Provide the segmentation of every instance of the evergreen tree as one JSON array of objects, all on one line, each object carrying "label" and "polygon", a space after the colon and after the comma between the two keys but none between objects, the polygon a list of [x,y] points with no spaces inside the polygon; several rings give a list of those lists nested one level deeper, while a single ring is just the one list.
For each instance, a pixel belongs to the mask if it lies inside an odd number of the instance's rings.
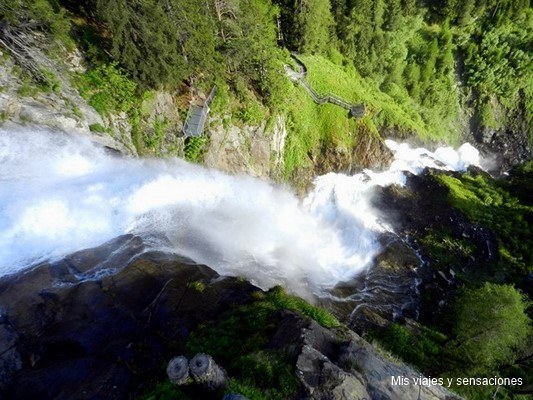
[{"label": "evergreen tree", "polygon": [[364,75],[370,75],[372,68],[370,60],[371,56],[371,47],[374,36],[374,17],[374,9],[372,0],[355,0],[353,6],[350,10],[349,19],[346,30],[349,32],[349,36],[344,40],[350,52],[354,53],[353,61],[360,73]]},{"label": "evergreen tree", "polygon": [[441,46],[442,50],[439,55],[437,66],[439,73],[443,75],[446,75],[453,71],[454,67],[453,40],[453,38],[448,21],[444,22],[442,31],[441,36]]},{"label": "evergreen tree", "polygon": [[408,90],[411,97],[415,99],[418,99],[420,95],[420,69],[419,65],[415,62],[411,61],[407,66],[404,72],[406,84]]},{"label": "evergreen tree", "polygon": [[333,32],[334,20],[331,11],[331,6],[329,0],[300,0],[295,19],[299,37],[298,42],[298,48],[301,53],[325,53],[331,41],[331,33]]},{"label": "evergreen tree", "polygon": [[466,26],[471,20],[471,15],[474,9],[475,5],[475,0],[461,0],[457,6],[457,21],[460,26]]},{"label": "evergreen tree", "polygon": [[425,58],[425,62],[421,71],[421,76],[420,83],[421,91],[425,91],[428,87],[432,79],[435,72],[435,68],[437,59],[439,52],[438,42],[436,38],[434,38],[429,47]]},{"label": "evergreen tree", "polygon": [[417,0],[403,0],[402,3],[403,12],[405,16],[414,16],[417,12]]},{"label": "evergreen tree", "polygon": [[187,74],[187,67],[184,59],[178,50],[178,32],[175,24],[157,0],[141,0],[131,3],[124,0],[97,0],[95,4],[96,18],[103,22],[111,35],[111,55],[116,60],[138,81],[150,86],[173,85],[185,78]]},{"label": "evergreen tree", "polygon": [[397,30],[401,22],[402,17],[401,0],[388,0],[387,4],[386,21],[385,26],[387,30],[392,31]]},{"label": "evergreen tree", "polygon": [[374,3],[373,8],[373,17],[374,33],[377,33],[381,31],[383,27],[385,20],[385,0],[374,0],[373,3]]}]

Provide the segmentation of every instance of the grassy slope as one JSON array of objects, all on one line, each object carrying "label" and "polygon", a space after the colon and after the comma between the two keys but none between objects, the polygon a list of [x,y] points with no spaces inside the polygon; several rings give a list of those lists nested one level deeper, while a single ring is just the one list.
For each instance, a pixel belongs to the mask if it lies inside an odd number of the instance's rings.
[{"label": "grassy slope", "polygon": [[440,110],[423,108],[410,98],[405,91],[395,87],[393,96],[382,91],[373,79],[361,77],[355,69],[348,69],[335,64],[323,57],[307,55],[301,57],[308,69],[307,80],[319,94],[333,94],[351,103],[364,103],[367,109],[367,117],[358,121],[348,117],[348,113],[339,107],[329,104],[319,106],[315,104],[305,90],[298,85],[292,87],[287,95],[286,105],[289,125],[289,135],[285,155],[285,173],[288,177],[296,167],[309,166],[308,154],[316,154],[323,146],[350,147],[356,142],[359,134],[378,134],[376,129],[382,126],[393,127],[401,134],[407,136],[414,135],[424,141],[443,142],[452,145],[460,144],[460,136],[456,115],[447,115]]}]

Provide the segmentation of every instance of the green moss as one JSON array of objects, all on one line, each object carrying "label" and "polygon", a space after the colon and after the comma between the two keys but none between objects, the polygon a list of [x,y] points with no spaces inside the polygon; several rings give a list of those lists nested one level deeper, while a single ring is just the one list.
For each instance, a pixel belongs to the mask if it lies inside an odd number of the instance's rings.
[{"label": "green moss", "polygon": [[295,311],[309,318],[314,320],[324,327],[330,328],[340,326],[340,322],[330,313],[322,308],[313,306],[299,297],[288,295],[281,286],[276,286],[268,292],[264,301],[271,304],[278,309],[287,309]]},{"label": "green moss", "polygon": [[24,79],[23,83],[17,90],[17,94],[22,97],[35,97],[40,91],[38,87],[28,79]]},{"label": "green moss", "polygon": [[191,288],[195,290],[200,293],[204,292],[204,291],[206,288],[205,284],[203,282],[199,281],[196,281],[188,283],[187,287]]},{"label": "green moss", "polygon": [[311,305],[299,298],[289,295],[280,287],[276,287],[266,293],[256,291],[253,303],[240,306],[224,314],[213,324],[203,326],[191,334],[186,344],[186,351],[191,356],[198,353],[208,353],[227,370],[232,380],[226,391],[242,393],[251,399],[288,399],[300,389],[287,355],[279,352],[265,349],[271,337],[278,328],[270,318],[274,312],[283,309],[290,309],[310,318],[327,327],[339,326],[339,322],[329,313]]},{"label": "green moss", "polygon": [[77,117],[81,119],[82,117],[83,119],[83,114],[80,109],[76,106],[73,106],[72,109],[73,114]]},{"label": "green moss", "polygon": [[148,149],[157,155],[159,155],[161,151],[163,145],[166,138],[167,133],[170,127],[170,124],[166,118],[160,116],[156,116],[153,123],[153,130],[148,134],[146,131],[143,136],[144,148]]},{"label": "green moss", "polygon": [[237,370],[238,378],[231,379],[230,383],[225,390],[226,393],[238,393],[242,394],[251,400],[283,400],[293,397],[300,387],[297,379],[290,364],[278,353],[271,351],[259,351],[239,358],[240,364]]},{"label": "green moss", "polygon": [[421,238],[420,242],[425,250],[431,257],[434,262],[432,265],[441,270],[447,271],[451,268],[457,269],[464,265],[466,261],[473,253],[475,249],[474,245],[466,239],[461,237],[454,237],[448,230],[430,230],[428,234]]}]

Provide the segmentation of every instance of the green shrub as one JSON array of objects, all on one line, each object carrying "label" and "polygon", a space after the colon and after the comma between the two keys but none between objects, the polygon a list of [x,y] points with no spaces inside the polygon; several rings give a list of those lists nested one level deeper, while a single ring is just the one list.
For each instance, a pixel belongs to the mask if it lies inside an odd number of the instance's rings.
[{"label": "green shrub", "polygon": [[374,333],[375,336],[384,347],[406,362],[414,365],[422,371],[432,374],[441,370],[445,365],[441,365],[442,355],[442,346],[446,338],[443,334],[426,328],[419,328],[417,333],[411,332],[408,328],[397,323],[390,323],[383,331]]},{"label": "green shrub", "polygon": [[186,139],[184,152],[186,160],[190,162],[200,162],[202,157],[204,148],[208,141],[207,136],[200,136],[198,137],[190,137]]},{"label": "green shrub", "polygon": [[162,146],[167,134],[170,124],[166,119],[159,116],[156,116],[153,123],[153,131],[149,134],[145,132],[144,137],[144,143],[147,148],[153,151],[157,155],[159,154]]},{"label": "green shrub", "polygon": [[102,125],[98,123],[89,125],[90,132],[104,133],[107,132],[107,129]]},{"label": "green shrub", "polygon": [[112,113],[124,112],[129,113],[139,106],[139,97],[136,92],[137,84],[128,78],[124,71],[120,69],[116,63],[110,63],[112,64],[102,65],[93,70],[79,76],[75,81],[80,90],[81,95],[88,100],[90,105],[94,107],[97,112],[103,116],[106,116]]}]

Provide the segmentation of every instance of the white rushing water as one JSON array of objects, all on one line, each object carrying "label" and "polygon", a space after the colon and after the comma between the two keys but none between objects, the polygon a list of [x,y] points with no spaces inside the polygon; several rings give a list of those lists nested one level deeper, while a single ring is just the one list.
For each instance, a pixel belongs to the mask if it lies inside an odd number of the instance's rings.
[{"label": "white rushing water", "polygon": [[52,132],[25,129],[21,131],[0,131],[0,275],[13,273],[39,261],[58,258],[74,251],[97,245],[125,233],[165,235],[172,244],[164,250],[175,252],[210,266],[222,274],[244,276],[263,288],[282,283],[299,294],[311,290],[317,293],[353,276],[366,267],[379,250],[378,235],[388,227],[378,219],[368,200],[375,185],[404,184],[403,169],[416,173],[426,166],[459,169],[478,163],[478,153],[471,145],[463,145],[457,152],[450,148],[442,148],[433,153],[423,149],[415,149],[389,141],[388,146],[395,152],[395,159],[389,171],[378,173],[369,171],[353,176],[331,173],[317,178],[314,189],[302,203],[291,193],[259,180],[243,176],[237,177],[189,164],[181,160],[124,159],[110,155],[85,139]]}]

